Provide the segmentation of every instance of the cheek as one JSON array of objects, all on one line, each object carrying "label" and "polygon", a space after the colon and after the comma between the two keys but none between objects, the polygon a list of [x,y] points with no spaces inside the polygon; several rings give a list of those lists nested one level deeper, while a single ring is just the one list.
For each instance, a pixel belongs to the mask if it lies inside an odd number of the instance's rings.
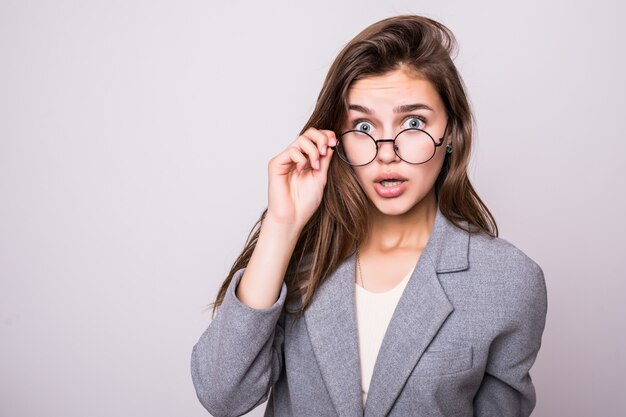
[{"label": "cheek", "polygon": [[[351,167],[358,181],[362,186],[368,181],[367,178],[375,178],[369,174],[368,174],[366,167]],[[376,174],[371,174],[374,175]]]},{"label": "cheek", "polygon": [[441,171],[445,154],[441,153],[435,155],[431,160],[424,164],[414,166],[410,173],[412,179],[414,184],[418,184],[420,188],[428,189],[434,185]]},{"label": "cheek", "polygon": [[446,156],[445,147],[438,147],[436,152],[432,159],[425,165],[428,165],[428,170],[427,168],[429,178],[432,176],[437,177],[442,167]]},{"label": "cheek", "polygon": [[438,151],[433,158],[435,161],[435,163],[437,171],[439,171],[443,165],[446,155],[446,149],[445,147],[441,148],[442,147],[438,148]]}]

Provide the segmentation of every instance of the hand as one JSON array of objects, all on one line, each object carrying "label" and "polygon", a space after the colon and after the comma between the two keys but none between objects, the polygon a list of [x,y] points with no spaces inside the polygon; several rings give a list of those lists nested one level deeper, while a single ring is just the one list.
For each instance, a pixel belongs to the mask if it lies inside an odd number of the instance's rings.
[{"label": "hand", "polygon": [[267,217],[276,222],[291,225],[301,229],[311,217],[321,202],[327,179],[327,172],[334,151],[328,146],[335,146],[337,142],[335,132],[328,130],[320,130],[310,127],[283,151],[270,160],[268,167],[269,184]]}]

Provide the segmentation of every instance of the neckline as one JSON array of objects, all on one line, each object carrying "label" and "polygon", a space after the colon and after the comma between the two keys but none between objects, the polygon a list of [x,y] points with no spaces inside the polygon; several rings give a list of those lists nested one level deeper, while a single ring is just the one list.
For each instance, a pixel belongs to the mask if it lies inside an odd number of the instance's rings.
[{"label": "neckline", "polygon": [[355,282],[354,285],[363,292],[373,296],[382,296],[396,292],[400,288],[404,286],[404,285],[409,279],[412,275],[415,269],[415,265],[408,274],[397,284],[392,288],[386,291],[380,292],[376,292],[370,291],[364,288]]}]

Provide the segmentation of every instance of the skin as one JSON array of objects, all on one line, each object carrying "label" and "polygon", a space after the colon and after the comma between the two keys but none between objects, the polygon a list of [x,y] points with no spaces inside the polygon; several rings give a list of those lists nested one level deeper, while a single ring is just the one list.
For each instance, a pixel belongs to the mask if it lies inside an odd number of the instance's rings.
[{"label": "skin", "polygon": [[[362,269],[364,288],[372,292],[385,292],[396,286],[415,265],[428,241],[434,222],[437,207],[434,185],[445,159],[445,146],[450,140],[444,137],[444,144],[436,148],[436,154],[426,163],[413,165],[401,160],[394,152],[392,142],[379,143],[379,150],[375,159],[367,165],[353,168],[360,185],[369,198],[372,217],[372,227],[369,239],[359,245],[360,261]],[[348,105],[356,104],[372,109],[372,115],[350,109],[344,129],[366,129],[375,138],[393,138],[401,130],[408,127],[418,127],[430,133],[436,141],[443,136],[447,120],[445,108],[439,94],[428,80],[416,74],[406,67],[402,67],[383,75],[364,78],[356,81],[351,87],[348,94]],[[383,172],[395,172],[407,178],[407,188],[401,196],[392,198],[380,197],[375,189],[374,179]],[[394,106],[418,103],[427,104],[433,110],[419,109],[404,113],[393,113]],[[415,116],[426,119],[421,125],[416,125]],[[355,282],[361,283],[358,270]]]}]

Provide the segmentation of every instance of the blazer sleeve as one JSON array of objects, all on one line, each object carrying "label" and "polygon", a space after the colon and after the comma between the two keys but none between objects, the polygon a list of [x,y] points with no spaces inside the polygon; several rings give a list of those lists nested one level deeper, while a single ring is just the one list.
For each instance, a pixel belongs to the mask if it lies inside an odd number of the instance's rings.
[{"label": "blazer sleeve", "polygon": [[484,377],[474,400],[475,417],[528,417],[536,406],[536,394],[529,371],[535,361],[540,347],[547,314],[547,295],[543,271],[535,262],[529,260],[521,269],[521,275],[510,277],[515,283],[513,290],[515,296],[506,310],[510,318],[506,326],[494,339],[491,344]]},{"label": "blazer sleeve", "polygon": [[278,299],[271,307],[259,309],[250,307],[242,303],[236,296],[235,291],[245,268],[236,271],[228,287],[222,303],[218,309],[213,320],[193,347],[191,357],[191,374],[196,393],[202,405],[215,417],[238,416],[245,414],[267,400],[271,386],[275,383],[282,369],[282,353],[284,337],[283,309],[287,292],[287,285],[283,282]]}]

